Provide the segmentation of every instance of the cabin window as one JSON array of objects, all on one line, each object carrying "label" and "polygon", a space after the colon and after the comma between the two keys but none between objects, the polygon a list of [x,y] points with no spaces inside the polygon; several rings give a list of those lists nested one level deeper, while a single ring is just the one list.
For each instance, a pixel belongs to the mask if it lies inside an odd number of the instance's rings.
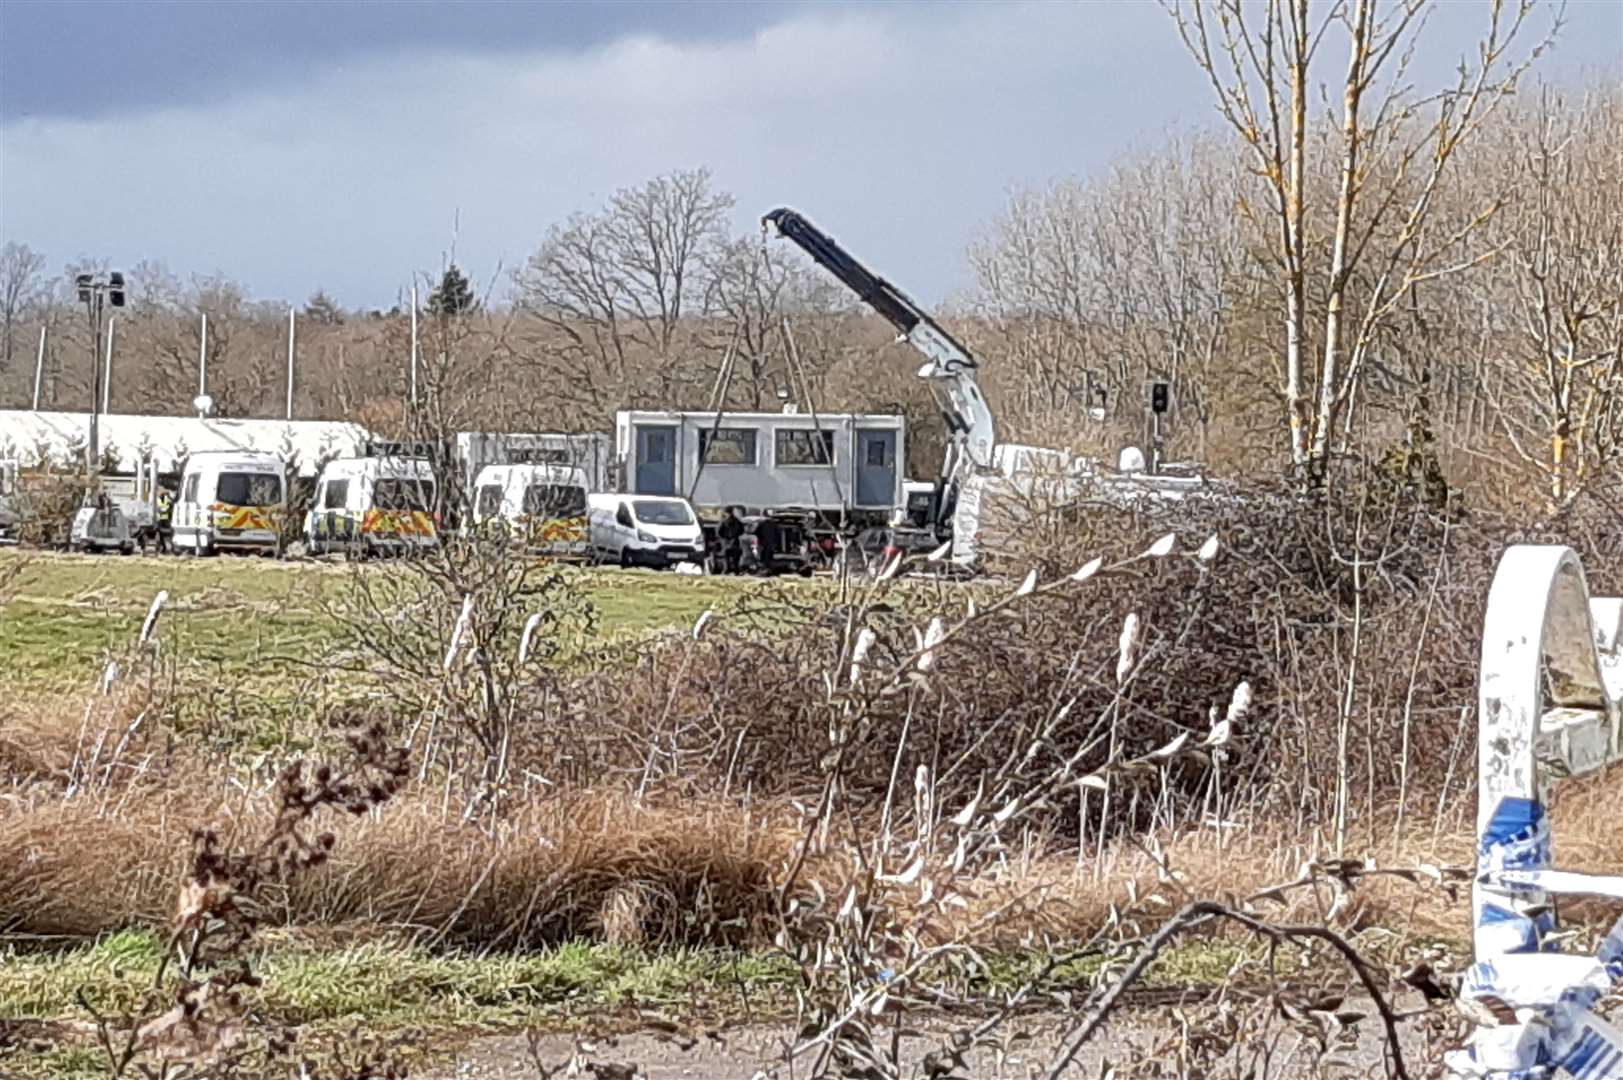
[{"label": "cabin window", "polygon": [[280,477],[274,474],[256,473],[224,472],[219,475],[216,490],[217,501],[232,506],[267,506],[279,504],[282,500],[282,485]]},{"label": "cabin window", "polygon": [[776,433],[775,460],[778,466],[822,466],[832,463],[834,446],[834,433],[830,431],[802,430],[781,430]]},{"label": "cabin window", "polygon": [[626,528],[634,528],[634,524],[630,510],[626,504],[622,503],[617,508],[616,519],[617,524]]},{"label": "cabin window", "polygon": [[483,485],[479,490],[477,504],[477,515],[480,520],[486,520],[499,514],[502,498],[502,489],[499,484]]},{"label": "cabin window", "polygon": [[524,493],[524,511],[526,515],[548,518],[572,518],[582,516],[586,513],[586,490],[578,485],[543,484],[529,484]]},{"label": "cabin window", "polygon": [[349,484],[349,479],[336,479],[326,482],[321,508],[325,510],[334,510],[346,508],[347,503],[347,495]]},{"label": "cabin window", "polygon": [[378,509],[401,511],[430,511],[434,505],[434,484],[432,480],[413,478],[380,478],[375,482],[373,503]]},{"label": "cabin window", "polygon": [[182,501],[189,503],[196,503],[198,494],[199,476],[194,473],[186,478],[183,488]]},{"label": "cabin window", "polygon": [[754,466],[757,462],[757,430],[748,428],[719,428],[714,430],[704,429],[700,431],[701,460],[708,465],[731,465]]}]

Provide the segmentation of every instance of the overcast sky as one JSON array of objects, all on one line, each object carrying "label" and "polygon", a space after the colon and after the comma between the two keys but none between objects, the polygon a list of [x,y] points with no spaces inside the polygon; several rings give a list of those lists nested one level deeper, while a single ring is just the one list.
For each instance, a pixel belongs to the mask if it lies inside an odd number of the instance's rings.
[{"label": "overcast sky", "polygon": [[[618,3],[146,2],[0,0],[0,236],[44,251],[54,269],[79,256],[162,260],[180,274],[221,272],[244,283],[254,297],[301,301],[320,286],[349,306],[389,306],[414,270],[438,271],[460,217],[456,258],[481,285],[531,254],[550,224],[660,172],[704,166],[737,198],[740,229],[779,204],[798,208],[919,299],[933,301],[969,283],[963,247],[1016,187],[1098,169],[1118,154],[1213,120],[1210,92],[1186,59],[1165,14],[1150,0],[1099,0],[1087,3]],[[1562,81],[1623,71],[1623,0],[1570,0],[1567,28],[1543,72]],[[1444,0],[1427,34],[1433,70],[1467,49],[1486,0]]]}]

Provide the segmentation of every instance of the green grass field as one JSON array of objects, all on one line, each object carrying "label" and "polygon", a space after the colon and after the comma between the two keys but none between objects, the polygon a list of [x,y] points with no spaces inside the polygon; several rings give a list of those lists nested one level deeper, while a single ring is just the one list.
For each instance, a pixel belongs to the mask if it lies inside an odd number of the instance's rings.
[{"label": "green grass field", "polygon": [[[170,594],[160,620],[158,659],[136,677],[158,681],[170,728],[226,755],[254,754],[269,749],[307,750],[327,706],[362,701],[379,689],[365,680],[331,671],[326,663],[340,642],[340,630],[323,606],[354,586],[353,575],[399,573],[387,563],[352,566],[340,563],[275,561],[240,557],[195,558],[42,554],[0,550],[0,648],[0,693],[11,701],[72,700],[96,686],[110,658],[124,655],[135,642],[154,597],[164,589]],[[597,640],[608,641],[689,625],[708,607],[724,607],[766,581],[706,578],[638,570],[570,569],[596,612]]]},{"label": "green grass field", "polygon": [[[250,676],[288,658],[312,659],[332,638],[320,599],[343,588],[354,569],[341,564],[272,562],[268,560],[224,557],[209,559],[24,554],[0,551],[0,580],[10,565],[25,564],[9,585],[12,601],[0,610],[0,654],[5,657],[0,686],[21,691],[56,690],[93,683],[108,652],[131,644],[154,597],[162,590],[170,592],[161,634],[169,654],[216,676]],[[643,571],[583,570],[577,572],[598,614],[602,634],[636,633],[689,624],[708,607],[719,605],[758,583]],[[387,564],[364,568],[363,573],[389,573]]]}]

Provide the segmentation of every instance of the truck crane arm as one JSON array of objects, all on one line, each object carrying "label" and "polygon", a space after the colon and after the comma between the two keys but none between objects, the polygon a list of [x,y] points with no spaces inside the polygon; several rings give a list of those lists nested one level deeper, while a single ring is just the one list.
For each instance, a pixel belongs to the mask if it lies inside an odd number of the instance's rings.
[{"label": "truck crane arm", "polygon": [[978,386],[978,364],[971,353],[894,285],[869,271],[839,244],[793,209],[784,207],[765,214],[761,222],[802,249],[898,330],[899,336],[925,356],[927,362],[917,372],[944,391],[938,397],[957,452],[950,456],[943,475],[944,483],[955,488],[971,464],[984,468],[992,466],[995,435],[994,418]]}]

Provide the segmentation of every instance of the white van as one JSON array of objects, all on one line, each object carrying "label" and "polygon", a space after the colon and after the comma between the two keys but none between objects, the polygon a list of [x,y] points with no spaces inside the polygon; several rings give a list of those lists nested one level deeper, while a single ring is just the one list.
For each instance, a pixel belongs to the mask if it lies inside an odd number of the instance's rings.
[{"label": "white van", "polygon": [[305,543],[311,555],[339,551],[351,554],[395,553],[434,546],[439,541],[436,523],[437,492],[433,468],[427,459],[402,457],[337,458],[323,467],[304,526]]},{"label": "white van", "polygon": [[690,503],[681,497],[595,494],[589,497],[590,538],[594,556],[599,560],[615,562],[622,566],[642,565],[663,567],[682,562],[702,563],[705,555],[705,541],[702,526]]},{"label": "white van", "polygon": [[267,450],[197,451],[187,457],[172,511],[173,547],[205,556],[226,548],[272,554],[280,549],[280,524],[286,509],[286,464],[280,456]]},{"label": "white van", "polygon": [[489,465],[480,470],[475,482],[472,521],[476,530],[500,523],[513,531],[527,550],[551,556],[585,558],[590,550],[587,510],[588,480],[584,469],[552,464]]}]

